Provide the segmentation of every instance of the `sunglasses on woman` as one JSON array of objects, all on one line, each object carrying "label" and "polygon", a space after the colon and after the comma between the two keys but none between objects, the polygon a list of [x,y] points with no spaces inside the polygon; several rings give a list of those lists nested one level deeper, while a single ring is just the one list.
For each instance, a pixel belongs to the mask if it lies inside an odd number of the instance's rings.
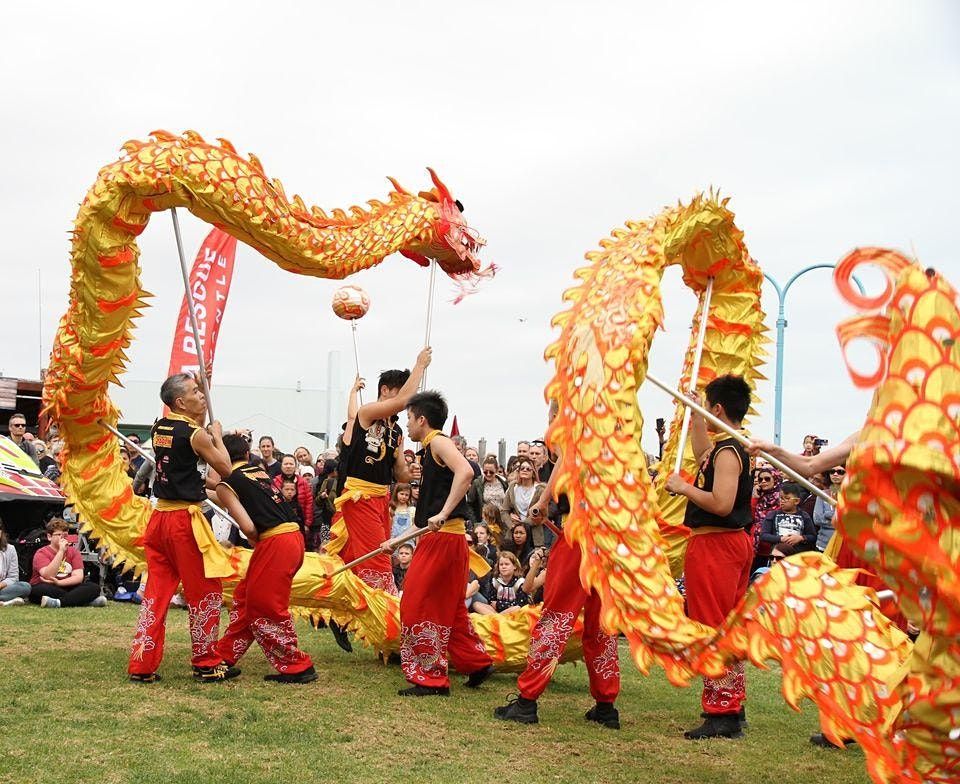
[{"label": "sunglasses on woman", "polygon": [[845,475],[845,469],[832,469],[829,474],[836,475]]}]

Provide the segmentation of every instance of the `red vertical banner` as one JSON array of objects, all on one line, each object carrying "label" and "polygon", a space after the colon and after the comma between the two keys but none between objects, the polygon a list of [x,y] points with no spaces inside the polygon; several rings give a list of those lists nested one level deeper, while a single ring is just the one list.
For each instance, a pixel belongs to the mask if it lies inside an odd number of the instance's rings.
[{"label": "red vertical banner", "polygon": [[[214,227],[201,244],[190,274],[190,285],[194,302],[201,345],[201,351],[208,368],[212,368],[216,347],[217,338],[225,309],[233,273],[237,243],[235,238]],[[200,364],[189,314],[186,295],[184,295],[175,330],[168,376],[180,373],[198,374]]]}]

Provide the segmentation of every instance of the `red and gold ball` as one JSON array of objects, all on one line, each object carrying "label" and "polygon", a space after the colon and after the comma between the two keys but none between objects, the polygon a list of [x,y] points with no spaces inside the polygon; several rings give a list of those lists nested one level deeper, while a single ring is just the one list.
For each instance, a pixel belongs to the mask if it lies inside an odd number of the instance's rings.
[{"label": "red and gold ball", "polygon": [[354,285],[346,285],[337,289],[334,293],[332,301],[332,308],[335,315],[342,319],[353,320],[361,318],[369,311],[370,301],[368,294],[361,287]]}]

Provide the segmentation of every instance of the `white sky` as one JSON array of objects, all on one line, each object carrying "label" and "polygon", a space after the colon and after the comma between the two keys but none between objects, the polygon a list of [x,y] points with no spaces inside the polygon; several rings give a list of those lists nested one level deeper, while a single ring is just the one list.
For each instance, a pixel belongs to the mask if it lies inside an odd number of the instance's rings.
[{"label": "white sky", "polygon": [[[53,3],[8,5],[0,38],[3,175],[0,187],[0,263],[4,284],[2,373],[35,379],[66,303],[69,276],[67,231],[100,166],[118,157],[120,143],[158,128],[224,137],[261,157],[268,173],[310,203],[344,207],[387,194],[386,174],[415,190],[430,184],[424,168],[431,164],[465,205],[467,219],[490,242],[484,256],[502,271],[481,293],[453,307],[448,283],[441,284],[428,382],[446,392],[466,436],[515,439],[540,435],[545,419],[542,391],[549,374],[541,353],[555,334],[548,324],[585,253],[615,226],[713,185],[728,194],[753,256],[781,282],[806,264],[835,262],[856,245],[885,245],[912,251],[960,284],[955,242],[960,120],[960,5],[950,2],[669,3],[433,2],[311,4],[274,2]],[[341,350],[345,369],[353,365],[349,327],[330,313],[330,296],[339,283],[289,275],[242,245],[217,355],[217,381],[234,384],[326,386],[327,351]],[[853,390],[842,365],[833,327],[850,312],[837,298],[826,270],[802,278],[788,298],[783,443],[795,446],[807,431],[838,440],[861,424],[870,396]],[[399,255],[352,280],[368,290],[374,306],[360,325],[361,362],[368,378],[389,366],[410,366],[423,339],[427,274]],[[182,290],[170,219],[160,214],[141,237],[143,281],[157,297],[139,327],[128,378],[162,379]],[[651,370],[667,379],[677,377],[695,300],[673,273],[665,285],[666,330],[653,344]],[[640,395],[653,451],[652,419],[672,413],[665,395],[646,388]],[[761,414],[753,432],[773,434],[773,382],[760,386]],[[191,260],[207,228],[180,211]],[[777,303],[769,290],[763,302],[773,328]]]}]

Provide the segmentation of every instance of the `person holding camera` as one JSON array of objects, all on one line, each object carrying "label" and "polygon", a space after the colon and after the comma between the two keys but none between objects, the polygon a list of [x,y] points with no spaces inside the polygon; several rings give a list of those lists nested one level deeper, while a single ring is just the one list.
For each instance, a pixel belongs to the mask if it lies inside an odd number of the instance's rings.
[{"label": "person holding camera", "polygon": [[90,606],[103,607],[107,603],[105,597],[101,596],[99,586],[85,580],[82,558],[78,550],[72,546],[67,537],[69,526],[62,518],[54,517],[45,526],[48,544],[34,554],[32,567],[30,601],[45,608]]},{"label": "person holding camera", "polygon": [[[525,724],[538,723],[537,701],[549,683],[581,610],[584,615],[582,642],[591,693],[596,704],[585,713],[585,719],[612,729],[620,729],[619,714],[614,705],[620,689],[619,653],[616,636],[605,633],[600,624],[601,604],[599,594],[594,590],[587,592],[580,581],[579,572],[581,553],[578,545],[569,541],[562,531],[549,551],[550,568],[545,578],[543,603],[540,618],[532,631],[526,666],[517,681],[518,696],[493,711],[496,718]],[[554,494],[561,461],[559,455],[546,488],[529,510],[530,518],[542,521],[547,517],[550,501]],[[562,493],[557,502],[569,508],[566,496]],[[543,566],[543,556],[536,556],[539,560],[538,571]],[[531,555],[531,572],[535,566]]]}]

